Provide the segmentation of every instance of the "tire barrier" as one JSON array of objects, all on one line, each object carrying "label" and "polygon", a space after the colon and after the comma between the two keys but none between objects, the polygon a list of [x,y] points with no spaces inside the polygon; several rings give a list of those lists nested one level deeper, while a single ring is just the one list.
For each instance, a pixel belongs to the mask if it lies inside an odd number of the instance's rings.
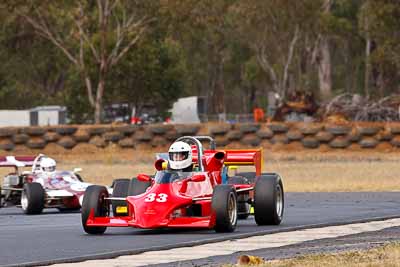
[{"label": "tire barrier", "polygon": [[54,132],[47,132],[43,135],[43,139],[48,143],[53,142],[57,142],[60,138],[61,140],[61,136],[58,133]]},{"label": "tire barrier", "polygon": [[317,138],[309,136],[305,137],[305,138],[301,140],[301,142],[305,148],[315,149],[319,147],[320,143],[320,142]]},{"label": "tire barrier", "polygon": [[260,124],[246,123],[244,124],[236,124],[235,127],[237,129],[244,134],[250,133],[254,133],[258,131],[260,128],[261,127]]},{"label": "tire barrier", "polygon": [[[230,141],[239,141],[242,137],[243,135],[241,131],[235,130],[231,130],[233,131],[229,131],[226,135],[226,136],[229,142]],[[261,139],[262,137],[257,134]]]},{"label": "tire barrier", "polygon": [[360,141],[359,140],[359,144],[361,148],[374,148],[380,143],[374,138],[370,137],[366,137]]},{"label": "tire barrier", "polygon": [[0,150],[11,151],[13,150],[15,146],[13,142],[12,141],[8,139],[5,139],[0,141]]},{"label": "tire barrier", "polygon": [[74,134],[74,138],[76,142],[87,142],[89,141],[91,136],[88,132],[87,130],[80,129]]},{"label": "tire barrier", "polygon": [[123,149],[155,149],[160,150],[168,147],[171,142],[182,135],[210,135],[214,137],[219,148],[244,148],[261,146],[266,148],[289,149],[319,149],[351,149],[355,148],[366,149],[384,149],[391,148],[395,150],[400,148],[400,123],[376,123],[378,122],[339,124],[340,125],[317,123],[288,123],[274,122],[272,123],[252,123],[234,124],[220,123],[179,125],[167,124],[169,125],[159,124],[139,126],[122,124],[112,125],[72,125],[45,127],[6,127],[0,128],[0,150],[11,151],[25,147],[39,152],[49,145],[59,147],[61,151],[73,149],[79,144],[90,146],[94,149],[103,149],[109,146],[119,147]]},{"label": "tire barrier", "polygon": [[117,142],[122,139],[124,135],[123,134],[123,133],[117,131],[113,131],[111,132],[107,132],[103,134],[103,137],[105,141],[112,142]]},{"label": "tire barrier", "polygon": [[14,135],[18,133],[18,130],[15,128],[0,128],[0,137],[9,137]]},{"label": "tire barrier", "polygon": [[224,135],[230,131],[231,129],[231,125],[229,124],[223,124],[216,126],[212,126],[210,129],[210,134],[213,136]]},{"label": "tire barrier", "polygon": [[262,129],[256,132],[257,136],[261,138],[262,139],[271,139],[274,135],[274,133],[268,128],[264,129]]},{"label": "tire barrier", "polygon": [[26,134],[15,134],[14,136],[13,134],[12,140],[14,144],[24,144],[31,138]]},{"label": "tire barrier", "polygon": [[65,136],[61,138],[57,143],[59,145],[64,148],[69,149],[73,148],[76,144],[77,143],[72,137],[68,136]]},{"label": "tire barrier", "polygon": [[292,129],[294,130],[291,130],[287,132],[287,136],[290,142],[291,141],[301,141],[304,137],[302,133],[298,130],[296,129]]},{"label": "tire barrier", "polygon": [[315,136],[315,137],[319,142],[324,143],[328,143],[332,140],[334,139],[334,135],[329,132],[325,131],[322,131],[318,132]]}]

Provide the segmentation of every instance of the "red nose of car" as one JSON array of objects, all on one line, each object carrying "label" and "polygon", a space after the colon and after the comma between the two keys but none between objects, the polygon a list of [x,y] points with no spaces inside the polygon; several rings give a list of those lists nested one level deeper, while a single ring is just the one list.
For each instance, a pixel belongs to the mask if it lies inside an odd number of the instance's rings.
[{"label": "red nose of car", "polygon": [[166,226],[172,218],[174,211],[179,208],[191,204],[191,198],[176,193],[179,191],[179,187],[172,184],[160,184],[160,185],[151,189],[145,193],[137,196],[131,196],[127,198],[127,201],[131,207],[132,215],[132,222],[136,227],[145,228],[154,228]]}]

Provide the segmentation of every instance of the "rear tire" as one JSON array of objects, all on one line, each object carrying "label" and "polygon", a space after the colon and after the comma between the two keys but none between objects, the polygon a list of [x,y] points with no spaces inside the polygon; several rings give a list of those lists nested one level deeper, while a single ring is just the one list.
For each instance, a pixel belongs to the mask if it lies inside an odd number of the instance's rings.
[{"label": "rear tire", "polygon": [[128,192],[128,196],[133,196],[141,194],[146,192],[147,188],[151,186],[151,182],[144,182],[140,181],[136,178],[132,178],[129,184]]},{"label": "rear tire", "polygon": [[279,175],[275,174],[271,174],[259,176],[255,185],[254,194],[254,212],[255,220],[258,225],[279,225],[282,221],[284,209],[284,193],[282,181]]},{"label": "rear tire", "polygon": [[87,226],[86,223],[92,208],[94,211],[94,217],[104,217],[109,215],[109,205],[108,201],[103,198],[110,196],[108,194],[107,188],[103,186],[93,185],[87,188],[84,195],[81,212],[82,225],[86,233],[91,234],[102,234],[106,231],[107,227],[103,226]]},{"label": "rear tire", "polygon": [[[130,182],[130,180],[128,179],[117,179],[113,181],[113,191],[112,195],[113,197],[117,197],[126,198],[128,194],[128,190]],[[128,213],[121,213],[117,214],[116,210],[118,206],[123,207],[127,207],[127,205],[126,201],[118,200],[112,200],[111,202],[112,204],[113,216],[127,216]]]},{"label": "rear tire", "polygon": [[[238,217],[238,219],[242,219],[243,220],[248,218],[250,214],[250,204],[248,203],[249,197],[248,191],[244,193],[239,193],[237,197]],[[250,184],[248,180],[244,177],[238,176],[233,176],[228,178],[228,184]]]},{"label": "rear tire", "polygon": [[37,183],[27,183],[25,184],[24,184],[22,193],[21,198],[21,205],[23,210],[25,214],[40,214],[43,210],[44,206],[45,192],[41,184]]},{"label": "rear tire", "polygon": [[230,185],[219,185],[214,188],[212,199],[212,209],[216,216],[215,229],[216,232],[232,232],[235,230],[237,223],[237,197],[235,189]]}]

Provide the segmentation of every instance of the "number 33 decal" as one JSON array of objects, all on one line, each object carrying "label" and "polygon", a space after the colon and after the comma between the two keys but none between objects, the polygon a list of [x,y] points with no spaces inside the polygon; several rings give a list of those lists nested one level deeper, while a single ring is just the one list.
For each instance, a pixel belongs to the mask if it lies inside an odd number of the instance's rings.
[{"label": "number 33 decal", "polygon": [[158,195],[154,193],[150,193],[145,199],[145,202],[154,202],[152,201],[161,202],[166,202],[167,200],[168,195],[163,193],[159,193]]}]

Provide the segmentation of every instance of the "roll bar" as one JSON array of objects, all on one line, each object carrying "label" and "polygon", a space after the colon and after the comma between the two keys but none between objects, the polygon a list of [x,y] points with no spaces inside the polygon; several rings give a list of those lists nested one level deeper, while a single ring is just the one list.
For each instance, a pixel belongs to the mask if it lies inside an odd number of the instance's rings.
[{"label": "roll bar", "polygon": [[198,163],[200,171],[204,172],[205,171],[204,166],[202,161],[203,155],[203,147],[201,143],[197,137],[187,136],[183,136],[179,138],[174,142],[182,141],[190,143],[195,145],[197,150],[197,153]]},{"label": "roll bar", "polygon": [[216,150],[216,143],[214,139],[212,137],[208,136],[195,136],[193,137],[200,141],[209,141],[210,143],[210,150]]}]

